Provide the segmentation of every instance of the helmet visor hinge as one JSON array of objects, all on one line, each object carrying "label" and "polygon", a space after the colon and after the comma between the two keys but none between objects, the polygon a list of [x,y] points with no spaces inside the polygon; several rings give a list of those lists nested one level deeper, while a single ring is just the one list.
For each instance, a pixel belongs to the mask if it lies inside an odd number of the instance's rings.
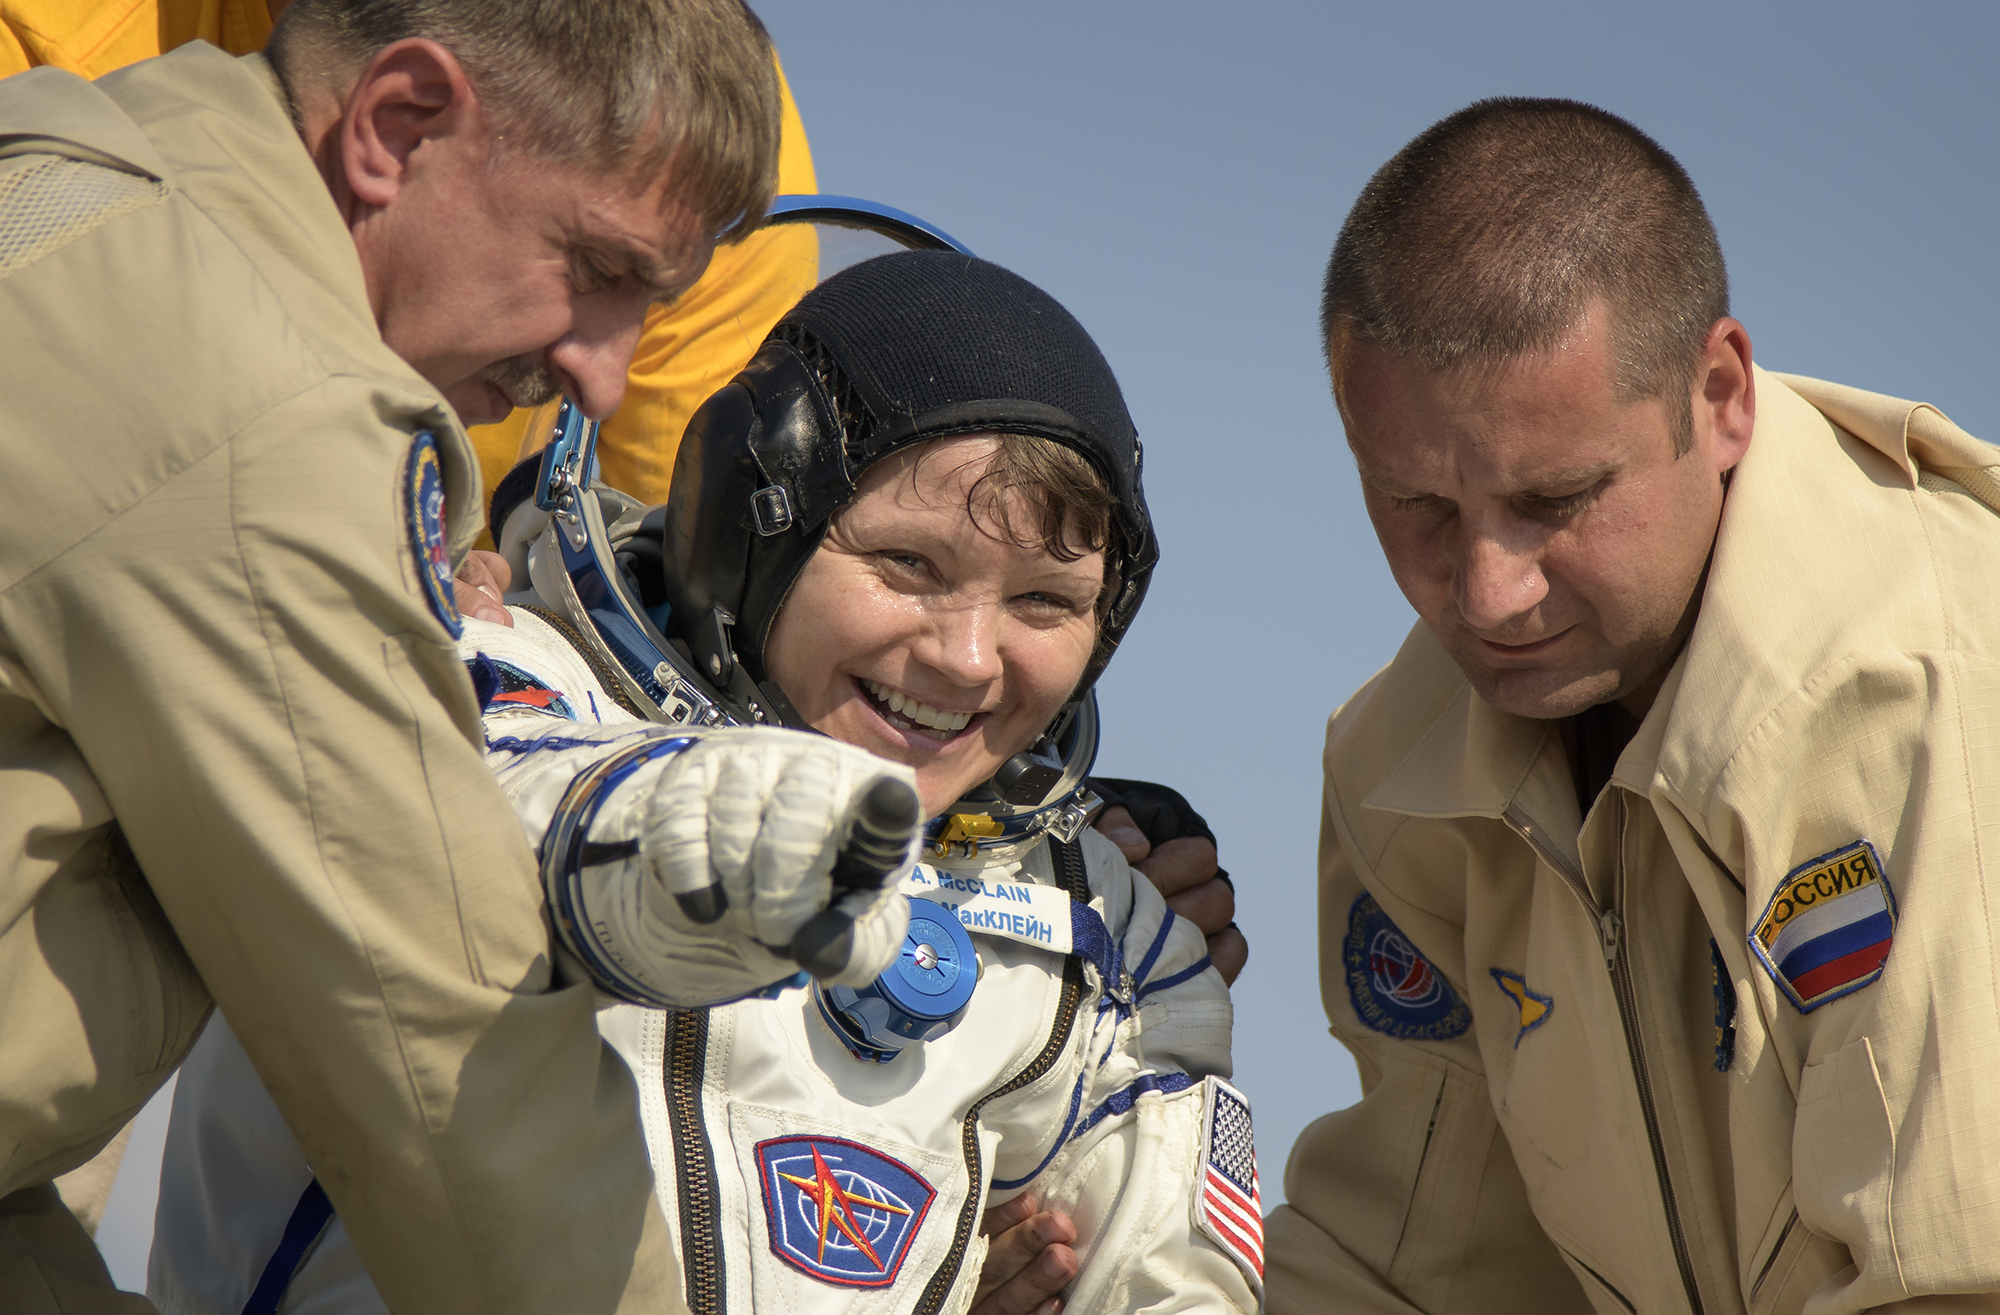
[{"label": "helmet visor hinge", "polygon": [[719,689],[727,689],[736,664],[730,640],[730,629],[736,618],[718,604],[713,606],[698,626],[694,639],[695,655],[704,675]]}]

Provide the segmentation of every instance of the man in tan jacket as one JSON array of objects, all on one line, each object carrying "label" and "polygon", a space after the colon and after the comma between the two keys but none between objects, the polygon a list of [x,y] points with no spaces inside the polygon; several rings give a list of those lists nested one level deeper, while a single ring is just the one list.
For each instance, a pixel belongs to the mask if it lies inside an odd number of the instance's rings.
[{"label": "man in tan jacket", "polygon": [[779,101],[768,38],[736,0],[372,0],[296,0],[273,35],[268,60],[192,45],[90,82],[53,68],[0,81],[0,457],[9,491],[0,532],[0,1311],[146,1310],[143,1298],[114,1294],[95,1249],[48,1183],[103,1145],[173,1070],[215,1001],[225,1010],[391,1305],[419,1312],[666,1309],[678,1290],[653,1197],[629,1074],[596,1036],[591,992],[557,981],[534,858],[483,761],[478,704],[457,654],[453,568],[481,527],[480,475],[462,426],[565,392],[595,417],[616,407],[645,309],[700,277],[715,241],[759,222],[775,178]]},{"label": "man in tan jacket", "polygon": [[1331,719],[1321,851],[1322,981],[1331,1029],[1358,1057],[1364,1099],[1311,1125],[1294,1149],[1267,1245],[1272,1312],[1801,1312],[2000,1310],[2000,981],[1995,955],[2000,899],[1983,866],[2000,848],[2000,609],[1991,602],[2000,546],[2000,455],[1928,407],[1754,368],[1707,215],[1680,166],[1628,123],[1573,101],[1487,101],[1442,121],[1372,179],[1343,228],[1329,268],[1323,318],[1335,389],[1373,522],[1398,582],[1422,618],[1394,661]]}]

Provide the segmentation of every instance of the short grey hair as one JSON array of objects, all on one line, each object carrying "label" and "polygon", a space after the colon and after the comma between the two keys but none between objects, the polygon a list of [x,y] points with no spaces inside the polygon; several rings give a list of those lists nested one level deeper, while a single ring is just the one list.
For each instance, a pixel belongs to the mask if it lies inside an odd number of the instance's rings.
[{"label": "short grey hair", "polygon": [[331,85],[355,76],[376,51],[405,38],[428,38],[449,49],[507,134],[536,153],[578,165],[633,175],[672,170],[682,199],[719,238],[738,238],[761,223],[775,192],[781,103],[769,34],[741,0],[293,0],[273,32],[266,52],[295,104],[302,87]]}]

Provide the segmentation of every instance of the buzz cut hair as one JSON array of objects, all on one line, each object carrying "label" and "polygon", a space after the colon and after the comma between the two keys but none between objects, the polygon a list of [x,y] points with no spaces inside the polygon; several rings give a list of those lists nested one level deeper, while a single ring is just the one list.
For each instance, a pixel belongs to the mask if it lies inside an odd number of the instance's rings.
[{"label": "buzz cut hair", "polygon": [[451,52],[496,123],[505,147],[629,178],[667,172],[675,178],[679,197],[720,241],[739,239],[762,222],[776,190],[781,102],[773,51],[767,30],[741,0],[293,0],[282,15],[265,50],[296,111],[302,89],[342,89],[380,49],[407,38],[429,38]]},{"label": "buzz cut hair", "polygon": [[1508,358],[1553,347],[1600,296],[1610,308],[1614,385],[1626,400],[1665,397],[1677,455],[1692,448],[1691,390],[1711,326],[1730,313],[1726,270],[1714,227],[1693,183],[1675,158],[1628,121],[1574,99],[1507,98],[1482,99],[1436,123],[1405,146],[1369,180],[1341,228],[1326,271],[1320,325],[1337,401],[1343,401],[1347,354],[1357,342],[1415,358],[1428,370]]}]

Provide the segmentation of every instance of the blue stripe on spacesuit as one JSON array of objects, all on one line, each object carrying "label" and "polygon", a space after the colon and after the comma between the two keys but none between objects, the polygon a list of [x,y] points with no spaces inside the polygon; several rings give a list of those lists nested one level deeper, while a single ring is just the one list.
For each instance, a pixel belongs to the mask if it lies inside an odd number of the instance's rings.
[{"label": "blue stripe on spacesuit", "polygon": [[1147,984],[1136,992],[1135,1002],[1140,1002],[1153,993],[1173,987],[1207,970],[1213,964],[1210,956],[1204,955],[1200,960],[1188,967],[1165,978]]},{"label": "blue stripe on spacesuit", "polygon": [[267,1263],[243,1310],[243,1315],[274,1315],[305,1256],[333,1218],[335,1209],[315,1176],[305,1188],[286,1223],[279,1243]]},{"label": "blue stripe on spacesuit", "polygon": [[[1123,949],[1095,910],[1080,902],[1072,904],[1072,951],[1097,968],[1102,986],[1096,1017],[1115,1010],[1121,1022],[1132,1014],[1135,1003],[1149,993],[1173,987],[1210,967],[1207,955],[1190,967],[1139,990],[1129,1000],[1119,993],[1124,974]],[[1047,1167],[1062,1147],[1110,1114],[1126,1112],[1140,1095],[1152,1090],[1167,1094],[1185,1089],[1194,1080],[1181,1073],[1158,1078],[1148,1075],[1110,1097],[1077,1126],[1083,1088],[1091,1070],[1087,1068],[1078,1078],[1065,1122],[1042,1161],[1028,1174],[1016,1179],[993,1179],[990,1187],[997,1190],[1011,1190],[1029,1183]],[[1139,966],[1134,982],[1143,982],[1163,950],[1176,915],[1169,910]],[[1108,1048],[1095,1067],[1102,1068],[1116,1047]]]},{"label": "blue stripe on spacesuit", "polygon": [[549,735],[523,739],[516,736],[489,737],[485,740],[488,751],[503,751],[524,755],[538,752],[559,751],[586,748],[603,747],[613,741]]},{"label": "blue stripe on spacesuit", "polygon": [[990,1185],[992,1190],[1010,1190],[1023,1186],[1032,1181],[1045,1169],[1069,1139],[1071,1129],[1075,1124],[1080,1107],[1082,1091],[1089,1073],[1087,1069],[1078,1076],[1072,1095],[1069,1111],[1062,1128],[1054,1140],[1049,1151],[1038,1165],[1026,1175],[1016,1179],[992,1179]]},{"label": "blue stripe on spacesuit", "polygon": [[1196,1081],[1185,1073],[1147,1074],[1111,1095],[1078,1124],[1078,1118],[1083,1087],[1088,1075],[1087,1069],[1078,1079],[1073,1091],[1069,1114],[1046,1155],[1029,1174],[1013,1179],[994,1178],[989,1185],[994,1190],[1011,1190],[1027,1185],[1044,1171],[1064,1146],[1084,1135],[1107,1117],[1127,1113],[1141,1096],[1150,1093],[1167,1095],[1186,1090]]},{"label": "blue stripe on spacesuit", "polygon": [[[1179,984],[1212,966],[1207,955],[1195,964],[1147,986],[1128,998],[1121,994],[1125,973],[1123,945],[1113,937],[1100,915],[1086,903],[1072,902],[1072,951],[1097,969],[1102,987],[1096,1017],[1115,1010],[1121,1022],[1130,1016],[1137,1001],[1147,995]],[[1185,1074],[1147,1075],[1110,1097],[1077,1126],[1082,1094],[1091,1069],[1087,1067],[1078,1077],[1064,1124],[1041,1162],[1029,1173],[1016,1179],[993,1179],[990,1185],[993,1190],[1010,1190],[1026,1185],[1048,1167],[1062,1147],[1110,1114],[1123,1114],[1141,1095],[1155,1091],[1167,1095],[1187,1088],[1194,1081]],[[1133,984],[1143,983],[1163,952],[1176,915],[1169,909],[1141,962]],[[1095,1067],[1101,1068],[1116,1047],[1108,1049]]]},{"label": "blue stripe on spacesuit", "polygon": [[[593,766],[577,778],[549,821],[541,847],[541,864],[546,898],[562,943],[582,960],[593,981],[607,993],[635,1004],[661,1008],[669,1005],[600,950],[593,937],[585,934],[578,887],[588,833],[605,799],[642,766],[665,755],[678,753],[699,740],[695,735],[657,735]],[[594,746],[602,741],[585,741]]]},{"label": "blue stripe on spacesuit", "polygon": [[1144,983],[1165,946],[1171,928],[1176,920],[1176,915],[1168,908],[1155,936],[1134,974],[1135,983]]},{"label": "blue stripe on spacesuit", "polygon": [[1163,1075],[1145,1075],[1111,1095],[1084,1119],[1068,1140],[1074,1140],[1083,1136],[1109,1115],[1123,1115],[1130,1110],[1141,1096],[1151,1093],[1166,1095],[1185,1090],[1194,1084],[1194,1079],[1185,1073],[1168,1073]]},{"label": "blue stripe on spacesuit", "polygon": [[1072,951],[1097,968],[1101,979],[1107,987],[1115,987],[1122,977],[1123,965],[1122,948],[1110,933],[1101,916],[1087,904],[1077,901],[1071,904],[1072,930]]}]

